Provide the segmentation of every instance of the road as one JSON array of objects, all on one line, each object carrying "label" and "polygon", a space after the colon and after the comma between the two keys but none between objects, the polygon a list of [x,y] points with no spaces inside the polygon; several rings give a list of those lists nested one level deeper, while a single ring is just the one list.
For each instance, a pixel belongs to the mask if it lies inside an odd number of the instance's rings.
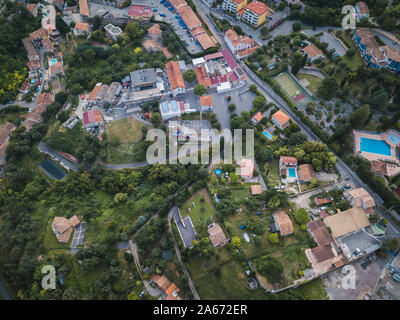
[{"label": "road", "polygon": [[67,160],[58,153],[51,148],[46,145],[43,141],[41,141],[38,146],[39,151],[49,155],[54,159],[61,163],[63,166],[70,170],[77,171],[78,171],[78,165]]},{"label": "road", "polygon": [[[313,133],[309,127],[303,124],[286,103],[269,85],[257,77],[258,76],[241,61],[237,61],[251,81],[256,84],[260,92],[266,97],[268,102],[272,102],[278,106],[288,114],[294,122],[296,122],[304,133],[305,133],[309,140],[322,141],[317,135]],[[329,150],[337,156],[338,160],[336,167],[340,173],[342,177],[348,177],[356,187],[362,187],[368,191],[374,199],[377,204],[376,211],[388,220],[387,233],[390,234],[400,234],[400,228],[392,223],[390,221],[388,217],[381,208],[384,202],[379,195],[375,193],[372,189],[359,178],[357,174],[353,171],[331,150]],[[199,10],[203,10],[203,14],[208,16],[208,7],[206,10],[204,4],[199,0],[193,0]],[[215,28],[216,26],[210,17],[205,21],[209,26],[209,28]],[[337,29],[337,27],[322,27],[318,30],[325,32],[331,29]],[[221,50],[225,47],[224,42],[220,42],[224,45]]]},{"label": "road", "polygon": [[175,238],[175,236],[172,229],[172,224],[171,222],[174,214],[178,209],[175,205],[170,211],[168,214],[168,219],[169,231],[172,236],[173,242],[177,257],[183,271],[186,275],[188,279],[188,283],[193,295],[196,300],[200,300],[200,296],[198,294],[190,275],[181,259],[181,254]]}]

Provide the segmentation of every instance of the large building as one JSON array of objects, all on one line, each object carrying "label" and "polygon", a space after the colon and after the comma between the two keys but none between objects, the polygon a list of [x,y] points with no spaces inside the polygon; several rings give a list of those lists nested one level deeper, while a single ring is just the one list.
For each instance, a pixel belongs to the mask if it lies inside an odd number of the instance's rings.
[{"label": "large building", "polygon": [[313,44],[310,44],[308,45],[302,49],[301,48],[301,53],[302,51],[303,55],[307,56],[307,60],[310,62],[313,62],[319,59],[324,57],[323,54],[323,52]]},{"label": "large building", "polygon": [[243,9],[237,13],[238,17],[242,19],[246,22],[254,26],[255,27],[257,27],[261,25],[267,21],[267,16],[271,15],[274,11],[267,6],[267,5],[260,1],[255,0],[250,3]]},{"label": "large building", "polygon": [[362,19],[369,18],[369,10],[367,4],[364,2],[357,2],[355,6],[356,18],[358,22],[362,20]]},{"label": "large building", "polygon": [[277,112],[273,114],[271,120],[278,128],[282,130],[286,128],[290,125],[290,119],[288,115],[281,110],[278,110]]},{"label": "large building", "polygon": [[248,1],[246,0],[224,0],[222,6],[223,10],[231,12],[236,14],[238,12],[244,8],[247,5]]},{"label": "large building", "polygon": [[366,214],[362,208],[356,207],[347,210],[330,216],[324,219],[326,226],[330,228],[333,237],[337,238],[359,230],[364,228],[370,225],[369,221]]},{"label": "large building", "polygon": [[181,114],[179,106],[176,100],[172,100],[168,101],[164,101],[160,103],[160,113],[163,121],[170,120],[168,119],[176,118],[180,117]]},{"label": "large building", "polygon": [[185,93],[186,89],[182,72],[178,62],[176,61],[171,61],[166,64],[166,68],[171,89],[173,96],[177,96],[177,95]]},{"label": "large building", "polygon": [[225,41],[230,49],[236,56],[239,60],[246,57],[255,51],[258,47],[258,46],[254,40],[247,36],[240,36],[232,29],[230,29],[225,32]]},{"label": "large building", "polygon": [[361,187],[361,188],[352,189],[347,192],[349,199],[351,200],[354,207],[360,207],[364,209],[367,213],[372,213],[374,212],[375,202],[373,198],[365,189]]},{"label": "large building", "polygon": [[52,229],[56,236],[59,242],[66,243],[68,243],[71,235],[73,231],[73,228],[80,224],[79,218],[75,215],[74,216],[68,219],[64,217],[54,217],[52,224]]},{"label": "large building", "polygon": [[362,56],[366,61],[371,68],[382,69],[388,69],[388,70],[396,73],[400,72],[400,51],[387,46],[379,46],[378,42],[376,41],[374,33],[370,30],[366,28],[360,28],[354,32],[353,38]]}]

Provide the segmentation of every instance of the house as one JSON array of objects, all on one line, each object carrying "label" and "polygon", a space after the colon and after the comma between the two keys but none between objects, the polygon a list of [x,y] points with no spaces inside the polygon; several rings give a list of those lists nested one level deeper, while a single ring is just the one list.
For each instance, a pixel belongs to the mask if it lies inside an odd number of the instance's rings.
[{"label": "house", "polygon": [[27,53],[27,56],[30,61],[33,60],[39,60],[39,54],[33,44],[30,38],[28,37],[27,37],[22,40],[23,44],[24,47]]},{"label": "house", "polygon": [[240,174],[243,179],[251,178],[253,177],[254,165],[254,159],[249,159],[245,158],[241,160],[240,166]]},{"label": "house", "polygon": [[159,24],[155,24],[147,30],[148,32],[149,37],[153,40],[154,40],[158,41],[162,39],[162,31]]},{"label": "house", "polygon": [[303,183],[310,182],[311,178],[315,178],[315,172],[312,165],[310,164],[301,164],[303,165],[299,165],[298,172],[298,174],[299,182]]},{"label": "house", "polygon": [[210,95],[206,95],[204,96],[200,96],[200,102],[201,110],[207,112],[212,112],[213,110],[213,103],[212,96]]},{"label": "house", "polygon": [[279,110],[273,114],[271,120],[278,128],[282,130],[286,128],[290,125],[290,119],[288,115],[281,110]]},{"label": "house", "polygon": [[318,220],[311,221],[307,223],[306,228],[307,226],[307,230],[318,246],[323,246],[333,242],[333,239],[330,234],[322,220],[318,219]]},{"label": "house", "polygon": [[281,236],[286,236],[292,234],[294,229],[291,221],[288,215],[283,211],[280,211],[273,214],[273,218],[275,223],[275,225]]},{"label": "house", "polygon": [[267,21],[267,16],[271,15],[274,11],[267,6],[267,5],[260,1],[255,0],[250,3],[246,5],[243,12],[242,13],[243,9],[237,13],[237,16],[253,26],[258,27]]},{"label": "house", "polygon": [[[224,38],[225,36],[225,41],[232,52],[236,55],[238,59],[244,58],[259,47],[254,40],[247,36],[243,37],[238,35],[235,30],[231,29],[230,29],[225,32]],[[248,50],[250,49],[255,49],[253,50]]]},{"label": "house", "polygon": [[189,30],[193,30],[194,29],[202,26],[201,22],[190,6],[186,5],[182,6],[177,10],[183,21]]},{"label": "house", "polygon": [[142,69],[134,71],[130,73],[131,84],[131,88],[136,91],[140,91],[145,90],[156,87],[157,80],[157,76],[156,69],[154,68],[149,68],[145,69]]},{"label": "house", "polygon": [[46,38],[41,41],[43,48],[44,52],[49,53],[51,52],[52,53],[54,52],[54,48],[53,44],[51,40],[47,38]]},{"label": "house", "polygon": [[166,65],[166,67],[167,73],[173,96],[177,96],[177,95],[185,93],[186,89],[186,87],[184,81],[183,75],[178,62],[176,61],[169,61]]},{"label": "house", "polygon": [[255,125],[259,123],[263,118],[263,116],[261,112],[257,112],[250,120],[251,124]]},{"label": "house", "polygon": [[134,4],[132,6],[131,4],[128,14],[129,18],[134,19],[132,20],[147,21],[151,19],[153,13],[152,9],[148,6],[144,5],[140,5]]},{"label": "house", "polygon": [[107,104],[111,105],[115,103],[116,98],[120,93],[122,89],[121,83],[117,82],[113,82],[109,85],[107,85],[103,84],[97,94],[95,99],[98,104],[102,105]]},{"label": "house", "polygon": [[214,248],[215,247],[223,247],[227,244],[227,240],[225,235],[222,229],[218,223],[214,223],[208,226],[208,233],[210,241]]},{"label": "house", "polygon": [[42,28],[40,28],[30,33],[29,37],[34,44],[35,45],[37,46],[43,39],[48,39],[49,37],[49,32]]},{"label": "house", "polygon": [[187,2],[184,0],[169,0],[170,3],[175,10],[177,10],[182,7],[187,5]]},{"label": "house", "polygon": [[161,276],[157,274],[152,274],[149,278],[149,283],[156,286],[160,289],[161,289],[163,296],[165,300],[181,300],[181,299],[178,294],[179,290],[173,282],[172,282],[164,275]]},{"label": "house", "polygon": [[26,7],[27,10],[35,17],[37,17],[38,13],[38,5],[35,3],[29,3]]},{"label": "house", "polygon": [[88,98],[86,99],[89,101],[95,101],[98,94],[102,86],[102,83],[97,83],[91,92]]},{"label": "house", "polygon": [[191,32],[193,36],[199,43],[203,50],[206,50],[214,46],[214,42],[202,27],[195,27]]},{"label": "house", "polygon": [[297,160],[295,157],[285,156],[281,156],[279,161],[279,165],[280,175],[289,182],[292,182],[296,180]]},{"label": "house", "polygon": [[224,0],[222,6],[223,10],[231,12],[235,14],[241,10],[247,5],[248,1],[246,0]]},{"label": "house", "polygon": [[169,101],[165,101],[161,102],[159,106],[160,110],[160,113],[163,121],[165,121],[173,118],[180,117],[181,113],[180,109],[176,100],[171,100]]},{"label": "house", "polygon": [[85,35],[87,36],[91,34],[91,28],[89,23],[81,22],[79,22],[75,24],[73,32],[74,32],[74,35],[79,36]]},{"label": "house", "polygon": [[111,24],[109,24],[104,27],[104,28],[106,32],[106,35],[113,40],[116,41],[118,36],[121,36],[122,32],[122,29],[119,27],[115,26]]},{"label": "house", "polygon": [[143,46],[147,52],[152,53],[158,52],[162,50],[162,44],[158,41],[151,39],[145,39],[143,42]]},{"label": "house", "polygon": [[36,99],[35,104],[36,107],[45,106],[47,107],[50,104],[54,102],[54,99],[51,93],[40,93],[42,94],[38,94]]},{"label": "house", "polygon": [[317,206],[320,206],[332,203],[334,201],[331,199],[325,198],[321,198],[318,197],[314,198],[314,201]]},{"label": "house", "polygon": [[263,192],[262,187],[259,183],[258,185],[251,185],[251,194],[253,195],[257,195],[262,193]]},{"label": "house", "polygon": [[87,1],[88,0],[79,0],[79,4],[80,14],[81,16],[84,21],[90,17],[89,7]]},{"label": "house", "polygon": [[371,163],[371,171],[375,173],[377,175],[387,176],[391,177],[396,175],[400,173],[400,167],[396,164],[380,161],[372,160]]},{"label": "house", "polygon": [[198,83],[203,85],[207,88],[211,87],[212,85],[211,80],[208,75],[207,73],[204,65],[202,65],[194,68],[194,70],[196,74],[197,81]]},{"label": "house", "polygon": [[30,60],[27,64],[27,66],[29,70],[34,72],[39,70],[41,67],[40,60]]},{"label": "house", "polygon": [[59,242],[66,243],[68,243],[71,235],[73,231],[73,228],[80,224],[79,218],[75,215],[74,216],[68,219],[64,217],[54,217],[52,224],[52,229],[56,236]]},{"label": "house", "polygon": [[318,59],[323,58],[323,52],[313,44],[310,44],[305,47],[301,49],[301,52],[305,55],[307,56],[307,60],[311,62],[313,62],[317,60]]},{"label": "house", "polygon": [[13,124],[9,122],[7,122],[2,126],[0,128],[0,164],[4,164],[6,156],[6,151],[9,141],[9,137],[14,129],[17,127]]},{"label": "house", "polygon": [[86,128],[88,128],[101,125],[103,122],[102,116],[100,111],[98,110],[90,110],[83,113],[83,126]]},{"label": "house", "polygon": [[356,18],[358,22],[365,18],[369,18],[369,10],[367,4],[364,2],[357,2],[355,6]]},{"label": "house", "polygon": [[339,213],[330,216],[324,219],[325,225],[330,228],[333,238],[338,238],[353,232],[357,231],[371,225],[364,210],[359,207],[355,207]]},{"label": "house", "polygon": [[64,70],[62,62],[57,61],[49,67],[49,72],[50,78],[54,78],[58,76],[58,75],[62,75],[64,74]]},{"label": "house", "polygon": [[370,30],[366,28],[360,28],[354,31],[353,39],[355,42],[362,56],[367,63],[371,68],[380,69],[388,69],[389,71],[397,73],[400,72],[400,51],[390,48],[387,46],[379,46],[379,45],[375,38],[375,34]]},{"label": "house", "polygon": [[343,266],[349,262],[347,258],[338,252],[333,242],[331,242],[324,245],[320,245],[316,247],[311,249],[309,248],[305,250],[305,254],[309,261],[312,267],[314,274],[317,276],[321,275],[336,268]]},{"label": "house", "polygon": [[23,94],[27,94],[29,92],[30,88],[29,83],[26,81],[24,81],[19,89],[19,93],[20,92]]},{"label": "house", "polygon": [[364,209],[367,213],[372,213],[374,212],[374,208],[376,204],[373,198],[365,189],[361,187],[361,188],[354,189],[347,191],[347,194],[351,201],[353,206],[356,207],[360,207]]}]

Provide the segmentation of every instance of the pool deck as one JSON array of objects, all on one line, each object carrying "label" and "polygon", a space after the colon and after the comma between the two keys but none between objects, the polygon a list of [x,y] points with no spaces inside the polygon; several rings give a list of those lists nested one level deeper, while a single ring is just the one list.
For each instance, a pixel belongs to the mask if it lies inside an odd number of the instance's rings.
[{"label": "pool deck", "polygon": [[[400,135],[397,131],[391,130],[386,131],[385,133],[371,132],[359,130],[353,130],[354,142],[354,153],[370,161],[385,161],[393,163],[400,165],[400,161],[397,154],[397,147],[399,146],[391,142],[388,138],[389,135],[398,135],[400,140]],[[366,138],[376,140],[385,141],[390,147],[390,156],[362,151],[360,148],[360,142],[361,138]]]}]

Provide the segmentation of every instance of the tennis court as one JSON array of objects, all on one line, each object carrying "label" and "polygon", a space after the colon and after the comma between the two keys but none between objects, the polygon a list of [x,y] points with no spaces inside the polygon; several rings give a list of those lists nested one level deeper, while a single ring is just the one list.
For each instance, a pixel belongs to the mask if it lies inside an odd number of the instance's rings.
[{"label": "tennis court", "polygon": [[296,105],[304,107],[310,102],[312,101],[312,98],[300,84],[290,75],[286,72],[283,72],[274,77],[274,80],[278,82],[278,83],[289,97],[296,103]]},{"label": "tennis court", "polygon": [[37,166],[46,174],[50,177],[54,179],[61,180],[66,177],[66,173],[63,171],[49,159],[46,159]]}]

